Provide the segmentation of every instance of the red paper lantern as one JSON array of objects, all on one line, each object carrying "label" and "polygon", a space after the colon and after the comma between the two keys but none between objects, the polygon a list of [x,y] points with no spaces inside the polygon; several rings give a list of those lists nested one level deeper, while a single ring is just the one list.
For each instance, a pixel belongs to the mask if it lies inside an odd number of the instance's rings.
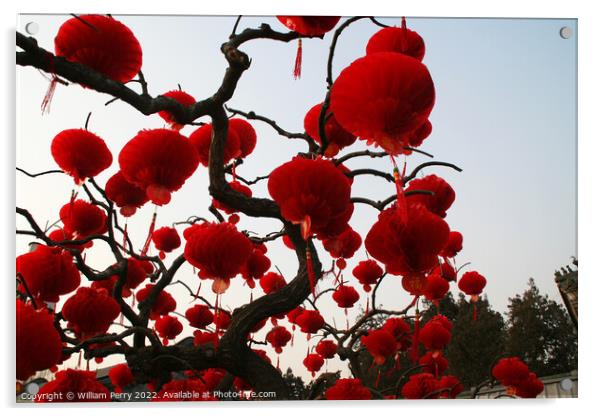
[{"label": "red paper lantern", "polygon": [[465,293],[471,297],[480,295],[486,285],[487,281],[482,275],[475,271],[468,271],[470,272],[465,272],[458,283],[458,288]]},{"label": "red paper lantern", "polygon": [[449,235],[448,241],[446,245],[440,254],[443,257],[451,258],[456,256],[463,248],[462,243],[463,245],[463,237],[461,233],[456,231],[451,231]]},{"label": "red paper lantern", "polygon": [[440,389],[438,380],[430,373],[418,373],[410,376],[408,382],[405,383],[402,389],[402,395],[407,399],[435,399],[439,397],[434,392]]},{"label": "red paper lantern", "polygon": [[271,265],[271,261],[265,254],[267,251],[265,244],[254,244],[253,249],[246,263],[241,267],[241,274],[251,289],[255,287],[255,283],[254,279],[260,279],[269,269]]},{"label": "red paper lantern", "polygon": [[444,218],[446,217],[446,212],[455,200],[455,193],[452,187],[443,179],[435,175],[429,175],[422,178],[415,179],[411,181],[405,191],[423,190],[426,191],[430,191],[434,193],[434,195],[430,195],[418,194],[412,195],[412,203],[417,203],[422,204],[431,212]]},{"label": "red paper lantern", "polygon": [[368,331],[368,335],[363,335],[361,338],[361,342],[372,356],[376,365],[383,365],[388,357],[394,355],[397,350],[397,340],[389,330],[380,329]]},{"label": "red paper lantern", "polygon": [[[348,132],[340,126],[335,117],[331,115],[324,124],[325,134],[328,140],[328,145],[324,153],[325,157],[334,157],[342,149],[353,144],[356,140],[356,136]],[[320,145],[322,144],[321,137],[319,131],[319,120],[322,107],[322,103],[319,103],[311,108],[306,114],[304,121],[304,129],[309,136]]]},{"label": "red paper lantern", "polygon": [[72,329],[79,339],[86,339],[95,335],[106,333],[113,322],[118,316],[120,312],[119,304],[104,290],[99,290],[87,287],[80,287],[75,294],[70,297],[64,304],[61,312],[69,327]]},{"label": "red paper lantern", "polygon": [[260,285],[266,295],[275,292],[286,286],[286,282],[283,276],[278,273],[274,272],[269,272],[260,278]]},{"label": "red paper lantern", "polygon": [[426,122],[434,105],[435,99],[435,92],[432,79],[427,68],[417,60],[409,56],[393,52],[380,52],[370,54],[355,61],[342,72],[332,86],[330,107],[337,120],[344,129],[361,138],[378,145],[391,154],[399,154],[408,146],[411,134]]},{"label": "red paper lantern", "polygon": [[199,276],[213,279],[213,291],[218,294],[224,292],[229,286],[229,280],[237,275],[251,254],[253,246],[249,239],[243,234],[237,230],[235,226],[229,223],[204,223],[194,225],[186,230],[184,234],[186,241],[184,252],[184,256],[188,262],[199,269]]},{"label": "red paper lantern", "polygon": [[292,337],[291,333],[285,328],[281,326],[275,326],[267,333],[266,337],[266,341],[271,344],[274,349],[276,353],[280,354],[282,352],[282,348],[285,347]]},{"label": "red paper lantern", "polygon": [[[69,232],[62,228],[57,228],[48,234],[48,238],[54,242],[62,242],[76,239],[71,231]],[[74,249],[80,251],[78,252],[83,252],[85,249],[93,246],[93,241],[88,241],[87,243],[81,244],[63,244],[60,246],[69,249]]]},{"label": "red paper lantern", "polygon": [[370,390],[363,386],[361,380],[353,378],[342,378],[337,380],[333,386],[326,390],[325,394],[326,400],[370,400],[372,397]]},{"label": "red paper lantern", "polygon": [[[190,141],[195,147],[199,157],[200,162],[203,166],[207,167],[209,163],[209,159],[210,147],[213,135],[212,124],[208,123],[200,127],[190,135]],[[223,163],[226,164],[236,158],[242,157],[240,139],[237,130],[229,127],[228,130],[224,151],[224,158]]]},{"label": "red paper lantern", "polygon": [[109,16],[99,15],[83,15],[69,19],[61,25],[55,39],[55,54],[66,58],[67,60],[85,65],[118,82],[125,83],[133,79],[139,72],[142,65],[142,51],[139,43],[130,29],[122,23]]},{"label": "red paper lantern", "polygon": [[[132,290],[138,287],[147,277],[147,271],[144,264],[146,262],[133,258],[129,258],[128,261],[126,276],[122,289],[122,297],[128,297],[132,294]],[[115,284],[119,278],[119,275],[113,275],[108,279],[92,282],[92,288],[98,289],[103,288],[110,294],[112,294],[114,289]]]},{"label": "red paper lantern", "polygon": [[114,202],[120,208],[120,212],[123,216],[128,217],[134,215],[137,209],[141,207],[149,200],[144,189],[142,189],[127,181],[120,170],[107,181],[105,188],[105,192],[108,198]]},{"label": "red paper lantern", "polygon": [[378,220],[369,231],[365,240],[365,247],[371,256],[385,264],[388,273],[405,276],[418,276],[421,280],[422,274],[429,271],[438,264],[438,254],[447,242],[449,234],[449,227],[443,219],[427,210],[422,204],[409,204],[407,212],[407,225],[403,221],[396,207],[390,207],[379,214]]},{"label": "red paper lantern", "polygon": [[314,377],[316,372],[320,371],[320,370],[324,363],[324,359],[319,355],[314,353],[310,354],[308,354],[303,361],[303,363],[307,370],[311,372],[313,378]]},{"label": "red paper lantern", "polygon": [[236,118],[230,118],[229,121],[228,128],[234,130],[238,136],[240,145],[240,158],[244,158],[251,154],[256,146],[257,136],[256,132],[252,125],[244,119]]},{"label": "red paper lantern", "polygon": [[115,392],[118,393],[122,392],[124,387],[126,387],[134,383],[134,377],[129,367],[126,363],[122,363],[114,366],[109,370],[108,375],[111,382],[115,387]]},{"label": "red paper lantern", "polygon": [[460,394],[464,390],[464,386],[461,383],[459,379],[454,376],[448,375],[442,377],[439,381],[439,385],[440,389],[447,389],[449,390],[444,390],[440,393],[440,397],[445,398],[454,398]]},{"label": "red paper lantern", "polygon": [[175,317],[169,315],[165,315],[158,318],[155,323],[155,328],[160,338],[162,338],[164,345],[168,345],[170,339],[174,339],[182,332],[183,326],[181,322]]},{"label": "red paper lantern", "polygon": [[112,155],[104,140],[98,136],[84,129],[68,129],[61,132],[54,137],[51,146],[51,153],[53,158],[60,168],[67,174],[73,177],[76,184],[80,184],[84,182],[86,178],[93,178],[110,166],[113,160]]},{"label": "red paper lantern", "polygon": [[538,378],[535,373],[531,372],[528,377],[517,385],[516,390],[516,395],[523,398],[536,398],[539,394],[543,392],[544,388],[544,384]]},{"label": "red paper lantern", "polygon": [[395,338],[397,342],[396,348],[401,351],[405,350],[409,347],[411,343],[410,336],[410,327],[408,323],[402,318],[394,318],[394,317],[386,320],[381,329],[390,332]]},{"label": "red paper lantern", "polygon": [[383,271],[376,261],[370,259],[359,262],[358,264],[352,271],[353,276],[362,284],[365,291],[370,293],[371,289],[371,285],[376,284],[379,278],[383,275]]},{"label": "red paper lantern", "polygon": [[212,344],[214,348],[217,348],[219,341],[219,336],[217,332],[205,332],[197,330],[193,333],[194,337],[193,344],[196,346],[200,346],[208,344]]},{"label": "red paper lantern", "polygon": [[427,351],[419,360],[419,364],[423,366],[423,372],[428,372],[438,377],[442,373],[448,368],[448,360],[440,354],[434,355],[432,351]]},{"label": "red paper lantern", "polygon": [[321,340],[316,346],[315,352],[325,359],[330,359],[334,357],[337,352],[338,348],[336,343],[331,340]]},{"label": "red paper lantern", "polygon": [[303,238],[307,238],[316,232],[321,237],[336,236],[345,230],[349,219],[353,211],[353,206],[350,202],[351,187],[344,174],[330,161],[322,159],[311,160],[300,157],[295,158],[275,169],[268,180],[268,191],[280,208],[282,216],[289,221],[302,225]]},{"label": "red paper lantern", "polygon": [[159,256],[165,258],[165,253],[169,253],[181,246],[181,240],[178,233],[176,229],[172,227],[162,227],[155,230],[152,235],[152,241],[154,242],[155,246],[160,252]]},{"label": "red paper lantern", "polygon": [[30,304],[17,299],[16,304],[16,378],[19,380],[26,380],[38,371],[49,369],[59,363],[62,359],[62,340],[54,325],[52,314],[47,310],[43,308],[37,310]]},{"label": "red paper lantern", "polygon": [[42,386],[34,398],[34,402],[107,402],[111,401],[110,391],[101,383],[96,378],[96,373],[92,371],[66,369],[55,374],[55,379]]},{"label": "red paper lantern", "polygon": [[426,348],[434,351],[434,355],[436,355],[438,351],[442,350],[451,340],[451,324],[448,319],[441,315],[437,315],[428,321],[420,331],[419,336],[420,343],[423,343]]},{"label": "red paper lantern", "polygon": [[231,314],[226,311],[222,310],[217,310],[214,315],[213,323],[215,324],[216,330],[224,330],[228,328],[231,322]]},{"label": "red paper lantern", "polygon": [[214,318],[213,314],[207,306],[203,305],[196,305],[186,310],[185,315],[191,326],[193,327],[202,329],[212,323]]},{"label": "red paper lantern", "polygon": [[[196,103],[196,99],[189,94],[183,91],[179,90],[172,90],[165,93],[161,95],[173,99],[185,107],[188,107]],[[176,130],[180,130],[183,126],[176,121],[173,115],[170,111],[166,110],[161,110],[158,114],[161,118],[167,122],[172,129]]]},{"label": "red paper lantern", "polygon": [[438,304],[438,303],[446,294],[449,290],[449,284],[447,280],[442,277],[439,273],[433,271],[426,279],[426,283],[423,292],[425,298]]},{"label": "red paper lantern", "polygon": [[338,307],[347,309],[353,306],[359,299],[359,295],[357,291],[351,286],[340,285],[333,293],[332,298],[337,303]]},{"label": "red paper lantern", "polygon": [[78,199],[64,205],[60,210],[59,215],[65,230],[72,233],[77,238],[85,238],[92,235],[105,233],[107,217],[105,211],[95,205],[83,200]]},{"label": "red paper lantern", "polygon": [[[161,316],[169,314],[171,312],[175,311],[177,305],[175,299],[169,293],[162,289],[158,294],[150,312],[149,317],[150,319],[155,320]],[[154,284],[147,284],[144,288],[140,289],[136,294],[136,299],[139,303],[144,301],[148,297],[155,286]]]},{"label": "red paper lantern", "polygon": [[180,189],[185,182],[196,170],[199,162],[199,158],[190,141],[176,131],[165,129],[155,129],[141,131],[123,147],[119,155],[119,162],[122,173],[126,180],[145,190],[147,196],[156,205],[168,204],[171,199],[171,193]]},{"label": "red paper lantern", "polygon": [[323,240],[323,246],[333,258],[351,258],[359,248],[362,242],[362,239],[359,233],[358,233],[350,227],[348,227],[336,237]]},{"label": "red paper lantern", "polygon": [[[71,292],[79,287],[81,280],[79,272],[73,261],[73,256],[68,252],[56,247],[52,248],[44,245],[38,245],[35,250],[17,257],[16,262],[16,273],[20,275],[32,296],[37,300],[44,302],[58,302],[60,296]],[[27,293],[26,288],[20,283],[17,289],[22,293]]]},{"label": "red paper lantern", "polygon": [[492,370],[492,376],[505,386],[515,388],[527,379],[529,378],[530,374],[529,368],[527,366],[519,357],[510,357],[508,358],[503,358],[499,360]]},{"label": "red paper lantern", "polygon": [[366,47],[366,55],[382,52],[395,52],[409,56],[421,61],[425,54],[425,45],[421,36],[417,33],[405,27],[389,27],[381,29],[370,38]]},{"label": "red paper lantern", "polygon": [[323,318],[319,312],[314,310],[304,310],[296,317],[295,322],[299,326],[301,331],[308,334],[312,334],[317,332],[318,330],[322,328],[325,322]]}]

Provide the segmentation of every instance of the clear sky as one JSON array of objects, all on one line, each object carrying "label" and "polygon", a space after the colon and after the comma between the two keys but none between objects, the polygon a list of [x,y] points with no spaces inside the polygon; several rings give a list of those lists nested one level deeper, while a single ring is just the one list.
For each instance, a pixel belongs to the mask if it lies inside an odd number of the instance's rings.
[{"label": "clear sky", "polygon": [[[472,19],[408,18],[408,27],[419,32],[426,42],[425,62],[435,83],[437,99],[431,118],[433,133],[420,148],[435,155],[435,159],[454,163],[463,168],[462,174],[445,168],[428,168],[424,173],[435,173],[445,178],[456,190],[457,198],[446,218],[451,228],[464,233],[464,249],[458,256],[457,263],[472,262],[468,269],[477,270],[488,278],[487,295],[496,310],[505,311],[508,298],[525,289],[528,277],[533,277],[541,290],[560,302],[554,282],[554,271],[577,255],[576,182],[576,20],[547,19]],[[102,185],[118,169],[117,158],[120,148],[141,129],[162,127],[164,123],[157,115],[146,117],[119,101],[105,107],[110,97],[75,86],[58,86],[49,115],[41,115],[39,108],[49,82],[34,68],[17,68],[17,166],[33,172],[57,168],[49,152],[51,139],[63,129],[83,127],[87,113],[92,112],[89,129],[104,138],[114,155],[114,165],[97,178]],[[236,17],[116,16],[131,28],[143,45],[143,69],[153,96],[177,88],[178,83],[198,100],[211,95],[220,84],[226,65],[219,48],[231,31]],[[242,48],[252,59],[252,66],[243,76],[229,106],[274,118],[288,131],[302,131],[304,112],[324,98],[327,53],[332,33],[323,40],[304,40],[302,79],[293,81],[292,70],[297,45],[264,40],[247,43]],[[67,202],[74,182],[65,175],[50,175],[33,179],[17,173],[17,206],[28,208],[41,225],[57,221],[59,208]],[[258,134],[258,146],[236,173],[248,178],[263,175],[305,149],[304,142],[287,141],[262,122],[253,122]],[[159,227],[195,215],[210,218],[207,171],[202,166],[173,198],[171,204],[158,210]],[[362,55],[368,38],[380,28],[368,21],[358,21],[341,35],[334,62],[334,75]],[[39,32],[35,35],[41,46],[52,51],[54,35],[67,16],[34,16],[21,16],[17,27],[21,32],[30,20],[39,24]],[[392,195],[395,187],[380,178],[356,177],[351,194],[379,199]],[[403,308],[411,298],[401,290],[399,277],[389,276],[379,290],[379,302],[388,308]],[[295,256],[279,242],[268,245],[270,257],[290,281],[296,270]],[[306,341],[297,333],[294,347],[286,347],[281,364],[308,378],[300,362],[306,351]],[[153,209],[148,205],[129,221],[128,226],[139,247],[143,242]],[[379,213],[369,206],[357,205],[350,225],[364,236]],[[249,289],[237,278],[223,300],[224,305],[236,306],[249,300]],[[344,327],[345,317],[327,294],[318,305],[329,321]],[[240,227],[263,234],[281,228],[275,220],[242,219]],[[87,253],[91,264],[100,269],[112,264],[111,254],[99,243]],[[273,17],[244,17],[238,28],[254,27],[265,21],[277,29],[283,28]],[[391,169],[389,160],[356,160],[347,166]],[[196,289],[198,279],[187,264],[177,276]],[[177,286],[168,289],[180,302],[179,312],[187,308],[186,292]],[[30,238],[17,237],[17,254],[25,252]],[[408,159],[408,169],[427,159],[417,153]],[[349,263],[348,278],[352,267],[366,256],[362,248]],[[562,26],[572,27],[573,36],[565,40],[558,35]],[[254,195],[267,196],[265,181],[253,187]],[[382,18],[383,24],[399,25],[400,18]],[[358,141],[349,151],[365,148],[365,142]],[[365,305],[365,294],[358,285],[362,298],[358,304]],[[330,278],[320,285],[322,289],[333,283]],[[261,296],[261,288],[254,289],[254,297]],[[188,127],[181,131],[187,135],[195,129]],[[329,369],[342,367],[337,363],[329,363]],[[25,223],[18,217],[17,226],[22,229]],[[209,284],[200,289],[209,296]]]}]

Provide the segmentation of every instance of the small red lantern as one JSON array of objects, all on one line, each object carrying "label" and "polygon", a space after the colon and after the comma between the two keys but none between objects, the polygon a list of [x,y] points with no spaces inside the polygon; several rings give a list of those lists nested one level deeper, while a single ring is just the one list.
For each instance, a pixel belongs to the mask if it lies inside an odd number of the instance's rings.
[{"label": "small red lantern", "polygon": [[407,399],[435,399],[439,397],[435,392],[440,389],[438,381],[432,373],[418,373],[410,376],[408,382],[405,383],[402,389],[402,395]]},{"label": "small red lantern", "polygon": [[[203,166],[207,167],[209,163],[209,159],[210,147],[213,135],[212,123],[208,123],[200,127],[190,135],[190,141],[196,149],[200,162]],[[233,159],[241,157],[241,150],[240,139],[237,130],[229,127],[228,130],[224,152],[224,159],[223,163],[226,164]]]},{"label": "small red lantern", "polygon": [[359,295],[357,291],[351,286],[340,285],[333,293],[332,298],[337,303],[338,307],[347,309],[353,306],[359,299]]},{"label": "small red lantern", "polygon": [[129,367],[126,363],[122,363],[114,366],[110,369],[108,375],[111,382],[115,387],[115,392],[118,393],[122,392],[124,387],[126,387],[134,383],[134,377]]},{"label": "small red lantern", "polygon": [[286,282],[283,276],[278,273],[274,272],[269,272],[260,278],[260,285],[266,295],[275,292],[286,286]]},{"label": "small red lantern", "polygon": [[462,247],[463,241],[463,237],[461,233],[456,231],[451,231],[449,235],[448,241],[444,249],[440,253],[442,257],[450,258],[454,257],[462,250],[463,246]]},{"label": "small red lantern", "polygon": [[240,147],[240,158],[244,158],[251,154],[255,148],[257,139],[257,135],[255,130],[251,124],[245,120],[238,118],[229,118],[228,128],[234,130],[238,136]]},{"label": "small red lantern", "polygon": [[166,205],[171,199],[171,193],[180,189],[185,182],[197,169],[199,161],[198,155],[190,141],[176,131],[165,129],[156,129],[141,131],[123,147],[119,155],[119,164],[123,175],[127,181],[145,190],[147,196],[155,205]]},{"label": "small red lantern", "polygon": [[[328,145],[324,153],[325,157],[333,157],[337,155],[339,151],[348,146],[352,145],[356,140],[356,136],[348,132],[341,127],[334,116],[333,114],[325,121],[325,134],[328,140]],[[319,103],[311,108],[307,113],[304,119],[304,128],[307,134],[316,142],[321,145],[322,143],[321,137],[319,131],[319,120],[322,107],[322,103]]]},{"label": "small red lantern", "polygon": [[92,235],[105,233],[107,217],[105,211],[95,205],[83,200],[78,199],[64,205],[60,210],[59,215],[66,231],[72,233],[77,238],[85,238]]},{"label": "small red lantern", "polygon": [[403,19],[401,28],[397,27],[389,27],[381,29],[370,38],[366,47],[366,55],[381,52],[395,52],[407,55],[421,61],[425,54],[425,45],[421,36],[417,33],[407,28],[405,24],[405,19]]},{"label": "small red lantern", "polygon": [[158,334],[162,339],[164,345],[168,345],[170,339],[174,339],[182,332],[183,326],[181,322],[175,317],[168,315],[164,315],[157,319],[155,323],[155,328]]},{"label": "small red lantern", "polygon": [[[161,316],[169,314],[171,312],[175,311],[177,305],[175,299],[167,292],[165,290],[161,290],[158,294],[156,299],[152,307],[149,317],[150,319],[155,320]],[[136,299],[139,303],[144,301],[148,297],[155,286],[154,284],[147,284],[144,288],[139,290],[136,294]]]},{"label": "small red lantern", "polygon": [[330,359],[334,357],[337,352],[338,348],[336,343],[331,340],[321,340],[316,346],[315,352],[325,359]]},{"label": "small red lantern", "polygon": [[246,263],[241,267],[241,274],[251,289],[255,287],[255,283],[254,279],[261,279],[271,266],[271,261],[265,254],[267,251],[265,244],[254,244],[253,249]]},{"label": "small red lantern", "polygon": [[292,336],[290,332],[285,328],[281,326],[275,326],[267,333],[266,337],[266,341],[270,343],[274,349],[277,354],[279,354],[282,352],[282,348],[291,340]]},{"label": "small red lantern", "polygon": [[[185,107],[188,107],[196,103],[196,99],[189,94],[183,91],[179,90],[172,90],[165,93],[161,95],[173,99]],[[183,125],[179,124],[175,119],[171,112],[167,110],[161,110],[158,114],[161,118],[167,122],[172,129],[177,130],[182,129]]]},{"label": "small red lantern", "polygon": [[448,368],[448,361],[443,355],[439,354],[434,355],[432,351],[427,351],[419,360],[419,364],[423,366],[423,371],[428,372],[438,377],[442,373]]},{"label": "small red lantern", "polygon": [[419,338],[420,342],[428,349],[433,350],[433,356],[437,356],[440,352],[451,340],[451,323],[443,315],[437,315],[426,323],[420,331]]},{"label": "small red lantern", "polygon": [[111,401],[111,395],[109,390],[101,383],[96,378],[96,373],[92,371],[66,369],[55,374],[55,378],[41,387],[34,398],[34,402],[107,402]]},{"label": "small red lantern", "polygon": [[120,312],[119,304],[108,294],[106,290],[86,287],[80,287],[75,294],[70,297],[64,304],[61,312],[68,325],[74,332],[78,338],[83,340],[96,335],[106,333],[113,322],[118,316]]},{"label": "small red lantern", "polygon": [[543,392],[544,388],[544,384],[538,378],[535,373],[531,372],[527,378],[518,384],[516,391],[516,395],[523,398],[536,398],[539,394]]},{"label": "small red lantern", "polygon": [[357,266],[353,269],[352,273],[355,278],[362,284],[365,291],[370,293],[371,289],[371,285],[376,284],[379,278],[383,276],[383,271],[376,261],[370,259],[359,262]]},{"label": "small red lantern", "polygon": [[84,129],[67,129],[56,135],[51,144],[51,154],[58,166],[66,173],[74,178],[75,183],[79,185],[84,182],[86,178],[93,178],[110,166],[113,160],[112,155],[104,140],[98,136]]},{"label": "small red lantern", "polygon": [[446,218],[446,212],[453,203],[455,199],[455,192],[451,186],[443,179],[435,175],[428,175],[424,177],[412,180],[406,189],[408,191],[420,190],[433,192],[433,195],[426,195],[420,194],[412,195],[412,203],[417,203],[422,204],[431,212],[443,218]]},{"label": "small red lantern", "polygon": [[530,376],[530,372],[528,366],[518,357],[501,358],[492,370],[492,375],[502,384],[512,390],[509,394],[514,394],[517,386],[518,386]]},{"label": "small red lantern", "polygon": [[[441,277],[440,273],[434,272],[427,276],[426,280],[426,284],[423,291],[425,298],[433,302],[438,306],[440,300],[446,295],[449,290],[449,284],[447,280]],[[437,267],[434,269],[437,270]]]},{"label": "small red lantern", "polygon": [[235,226],[229,223],[205,223],[194,225],[186,230],[184,234],[186,240],[184,255],[187,261],[199,269],[199,276],[213,279],[212,291],[217,294],[224,293],[229,286],[230,279],[237,275],[251,254],[253,246],[249,239],[243,234],[237,230]]},{"label": "small red lantern", "polygon": [[191,326],[197,328],[203,329],[204,328],[213,322],[214,317],[208,306],[202,305],[196,305],[186,310],[185,315]]},{"label": "small red lantern", "polygon": [[304,366],[308,369],[307,370],[311,372],[312,376],[313,377],[314,377],[316,372],[320,371],[324,363],[324,359],[319,355],[314,353],[310,354],[308,354],[303,361]]},{"label": "small red lantern", "polygon": [[350,227],[348,227],[336,237],[323,240],[323,246],[333,258],[344,258],[348,259],[352,257],[361,245],[362,241],[361,235]]},{"label": "small red lantern", "polygon": [[295,322],[299,326],[301,331],[309,335],[318,332],[318,330],[322,328],[325,322],[322,316],[318,311],[312,310],[305,310],[296,317]]},{"label": "small red lantern", "polygon": [[361,338],[361,342],[372,356],[376,365],[383,365],[388,357],[394,355],[397,350],[397,341],[393,334],[387,330],[383,329],[379,329],[375,330],[370,330],[367,335],[363,335]]},{"label": "small red lantern", "polygon": [[165,253],[169,253],[181,246],[181,240],[178,233],[176,229],[172,227],[162,227],[155,230],[152,235],[152,240],[154,243],[156,248],[160,251],[159,255],[161,258],[165,258]]},{"label": "small red lantern", "polygon": [[123,216],[128,217],[134,215],[137,209],[141,207],[149,200],[144,189],[142,189],[127,181],[120,170],[107,181],[105,188],[106,195],[111,200],[120,208],[120,212]]}]

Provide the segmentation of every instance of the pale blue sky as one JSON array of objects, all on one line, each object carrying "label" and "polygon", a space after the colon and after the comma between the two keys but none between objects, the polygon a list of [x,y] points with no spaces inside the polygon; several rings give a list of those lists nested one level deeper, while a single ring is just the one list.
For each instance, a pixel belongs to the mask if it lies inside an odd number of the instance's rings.
[{"label": "pale blue sky", "polygon": [[[458,265],[468,261],[489,280],[486,292],[495,309],[506,310],[507,298],[525,289],[528,277],[533,277],[542,291],[559,300],[552,273],[576,254],[576,21],[551,19],[474,19],[408,18],[408,26],[422,35],[426,44],[425,60],[435,84],[437,101],[431,117],[433,132],[421,148],[435,155],[435,159],[454,163],[465,169],[461,174],[445,168],[431,168],[423,172],[442,175],[455,189],[458,197],[446,217],[451,227],[464,233],[464,250],[458,257]],[[98,178],[101,185],[116,171],[118,150],[140,129],[164,126],[159,116],[145,117],[119,101],[105,108],[104,103],[110,98],[75,86],[58,86],[49,115],[41,116],[39,107],[49,82],[32,68],[17,68],[17,166],[33,171],[57,168],[48,151],[53,136],[63,129],[83,126],[88,111],[93,111],[89,129],[104,138],[114,154],[114,165]],[[218,48],[230,33],[235,17],[126,16],[118,18],[131,27],[144,48],[143,69],[153,96],[177,87],[177,83],[199,100],[209,95],[219,86],[226,64]],[[301,80],[292,80],[292,69],[297,45],[264,41],[250,42],[241,47],[253,60],[229,105],[273,118],[290,131],[301,131],[305,111],[323,99],[328,48],[332,34],[327,34],[325,40],[305,40],[303,46],[303,71]],[[17,205],[29,208],[42,224],[55,221],[73,186],[70,178],[54,175],[33,179],[17,174]],[[265,124],[254,122],[259,138],[255,152],[237,172],[250,178],[267,173],[305,147],[302,142],[293,142],[281,137]],[[208,217],[207,172],[202,166],[180,191],[173,195],[173,203],[159,210],[158,225],[166,225],[194,214]],[[334,74],[364,54],[365,43],[379,28],[367,20],[354,23],[341,37],[334,62]],[[66,16],[21,16],[17,29],[23,31],[26,23],[36,21],[41,29],[36,36],[41,46],[51,50],[54,35]],[[357,177],[352,194],[379,199],[394,193],[394,186],[378,178]],[[411,300],[401,289],[398,277],[391,276],[381,285],[379,300],[388,308],[403,307]],[[279,243],[269,245],[270,258],[291,279],[296,269],[294,255]],[[357,204],[351,223],[363,236],[377,217],[376,209]],[[147,206],[129,222],[141,246],[153,209]],[[307,376],[300,362],[305,353],[305,344],[298,335],[291,360],[282,360],[283,366],[292,365],[298,373]],[[223,301],[233,305],[248,300],[249,291],[236,280]],[[279,228],[272,220],[242,219],[242,226],[262,234]],[[111,261],[110,254],[97,243],[87,256],[97,268],[105,268]],[[325,315],[334,316],[339,325],[344,325],[344,316],[327,295],[319,303]],[[264,21],[281,30],[282,26],[274,18],[244,17],[238,28],[254,27]],[[390,171],[388,160],[355,160],[349,167],[374,167]],[[187,265],[178,277],[196,287],[198,280]],[[565,41],[558,33],[564,25],[573,28],[573,36]],[[408,159],[409,169],[427,159],[416,154]],[[28,238],[17,238],[17,253],[25,252]],[[174,288],[173,292],[185,308],[185,292]],[[254,188],[255,195],[267,195],[264,182]],[[350,263],[351,267],[366,256],[362,248]],[[399,18],[382,18],[382,23],[399,24]],[[360,140],[350,150],[366,148]],[[194,129],[187,127],[182,133],[188,134]]]}]

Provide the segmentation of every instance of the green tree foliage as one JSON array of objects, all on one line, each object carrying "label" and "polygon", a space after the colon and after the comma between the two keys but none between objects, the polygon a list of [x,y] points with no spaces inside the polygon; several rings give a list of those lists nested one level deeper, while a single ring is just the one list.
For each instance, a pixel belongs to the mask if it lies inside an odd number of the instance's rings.
[{"label": "green tree foliage", "polygon": [[539,376],[543,376],[567,372],[577,368],[577,333],[563,305],[549,299],[548,295],[542,295],[536,286],[534,280],[530,278],[527,290],[522,294],[509,299],[509,306],[507,316],[507,335],[506,350],[508,354],[520,356],[534,373]]},{"label": "green tree foliage", "polygon": [[307,387],[303,381],[302,378],[294,375],[292,369],[289,367],[283,375],[285,382],[289,387],[291,394],[291,399],[296,400],[302,400],[306,398],[308,390]]},{"label": "green tree foliage", "polygon": [[[492,364],[503,352],[505,335],[504,330],[504,320],[501,314],[493,310],[485,296],[476,303],[476,320],[473,320],[474,306],[461,292],[456,300],[450,292],[441,300],[438,311],[449,318],[453,322],[452,340],[444,352],[444,356],[448,359],[449,365],[447,373],[452,374],[459,378],[466,389],[475,386],[489,377],[490,368]],[[425,322],[437,313],[436,305],[430,305],[423,315]]]}]

